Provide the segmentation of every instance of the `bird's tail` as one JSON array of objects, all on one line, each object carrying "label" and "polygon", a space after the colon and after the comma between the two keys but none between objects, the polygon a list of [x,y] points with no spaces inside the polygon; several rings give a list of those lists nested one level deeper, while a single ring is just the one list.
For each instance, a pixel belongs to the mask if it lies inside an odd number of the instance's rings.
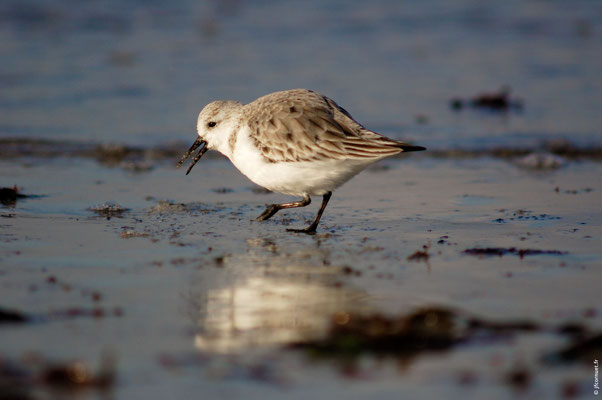
[{"label": "bird's tail", "polygon": [[427,149],[426,148],[421,146],[416,146],[401,142],[397,147],[401,148],[403,152],[423,151]]}]

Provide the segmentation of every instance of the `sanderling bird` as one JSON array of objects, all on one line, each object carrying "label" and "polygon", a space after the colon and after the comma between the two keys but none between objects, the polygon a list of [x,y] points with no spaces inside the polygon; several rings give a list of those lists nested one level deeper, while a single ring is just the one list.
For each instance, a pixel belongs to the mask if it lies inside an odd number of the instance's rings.
[{"label": "sanderling bird", "polygon": [[402,152],[426,150],[425,148],[390,139],[367,129],[353,119],[350,114],[331,99],[316,92],[304,89],[294,89],[267,94],[246,105],[236,101],[214,101],[205,106],[198,116],[197,125],[198,137],[176,166],[181,166],[197,148],[201,147],[187,171],[187,175],[202,156],[209,149],[216,150],[229,158],[236,168],[256,184],[271,191],[296,196],[302,196],[302,200],[289,203],[268,205],[266,209],[256,220],[261,221],[267,220],[280,210],[308,206],[311,201],[310,196],[323,195],[322,204],[312,224],[304,229],[286,229],[290,231],[314,234],[333,191],[369,165],[386,157]]}]

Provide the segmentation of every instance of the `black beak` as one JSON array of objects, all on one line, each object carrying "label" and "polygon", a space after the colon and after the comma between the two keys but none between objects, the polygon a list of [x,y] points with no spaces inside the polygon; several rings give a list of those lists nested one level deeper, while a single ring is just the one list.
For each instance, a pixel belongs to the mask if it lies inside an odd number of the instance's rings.
[{"label": "black beak", "polygon": [[176,168],[179,168],[190,156],[199,146],[203,146],[196,156],[194,158],[191,164],[186,173],[187,176],[194,166],[208,149],[207,146],[207,142],[197,138],[196,140],[186,153],[182,157],[178,164],[177,164]]}]

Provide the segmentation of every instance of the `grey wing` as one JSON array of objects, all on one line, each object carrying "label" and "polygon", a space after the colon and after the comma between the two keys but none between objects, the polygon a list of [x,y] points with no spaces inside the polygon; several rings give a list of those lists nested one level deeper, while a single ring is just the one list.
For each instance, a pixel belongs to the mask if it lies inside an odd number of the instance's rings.
[{"label": "grey wing", "polygon": [[339,106],[332,100],[315,92],[303,89],[296,89],[267,95],[245,106],[247,115],[251,128],[251,135],[267,160],[271,162],[283,162],[337,159],[372,159],[381,158],[401,152],[405,143],[394,141],[364,128],[351,117],[348,112]]},{"label": "grey wing", "polygon": [[333,110],[334,119],[341,127],[346,135],[343,140],[343,144],[348,153],[358,158],[380,158],[396,154],[401,152],[418,151],[425,150],[425,148],[420,146],[414,146],[404,142],[391,139],[367,129],[352,118],[348,112],[331,99],[324,97],[324,99]]}]

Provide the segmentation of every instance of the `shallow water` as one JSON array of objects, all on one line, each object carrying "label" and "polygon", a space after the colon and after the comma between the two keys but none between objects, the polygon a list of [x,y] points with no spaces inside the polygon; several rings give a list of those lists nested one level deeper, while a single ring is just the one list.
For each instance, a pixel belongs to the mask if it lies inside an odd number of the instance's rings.
[{"label": "shallow water", "polygon": [[[202,395],[208,398],[482,398],[584,398],[592,395],[593,360],[602,356],[599,344],[584,345],[601,333],[600,301],[602,209],[600,89],[602,12],[594,1],[489,3],[428,1],[400,5],[396,2],[257,2],[92,2],[84,3],[39,1],[0,3],[0,185],[29,196],[0,204],[0,391],[27,398],[181,398]],[[315,237],[285,232],[286,227],[304,227],[316,214],[318,198],[307,208],[281,212],[267,222],[254,222],[267,204],[291,199],[259,190],[223,158],[208,153],[188,176],[174,165],[193,140],[196,114],[205,103],[219,97],[249,101],[269,91],[306,86],[331,96],[371,129],[429,147],[430,151],[389,159],[369,168],[334,193]],[[352,340],[362,340],[386,321],[404,321],[423,311],[443,309],[453,314],[452,343],[443,350],[420,346],[401,357],[397,348],[378,353],[367,344],[354,356],[337,351],[336,327],[367,318],[366,331],[355,332]],[[508,83],[524,109],[452,111],[448,101],[457,96],[467,99]],[[105,367],[116,376],[105,385],[90,379],[85,385],[48,378],[49,365],[80,360],[94,372]],[[558,355],[573,343],[583,346],[573,361]],[[465,333],[470,320],[489,328],[471,335]],[[321,343],[331,343],[330,352],[311,351]],[[8,311],[16,311],[25,321],[11,321]]]},{"label": "shallow water", "polygon": [[[4,136],[34,137],[134,144],[154,144],[193,137],[196,118],[203,105],[215,99],[232,99],[247,102],[272,91],[301,87],[317,90],[335,99],[368,127],[388,135],[418,142],[430,148],[479,147],[507,144],[535,145],[552,138],[568,138],[580,144],[600,144],[602,68],[602,12],[594,0],[572,1],[570,7],[559,1],[505,1],[485,5],[478,2],[431,0],[417,3],[337,1],[325,2],[213,2],[176,1],[169,4],[140,2],[100,1],[77,5],[70,1],[32,0],[0,4],[0,88],[0,134]],[[494,113],[452,112],[448,103],[452,97],[468,98],[484,91],[495,91],[505,84],[512,88],[512,96],[523,100],[524,112]]]}]

